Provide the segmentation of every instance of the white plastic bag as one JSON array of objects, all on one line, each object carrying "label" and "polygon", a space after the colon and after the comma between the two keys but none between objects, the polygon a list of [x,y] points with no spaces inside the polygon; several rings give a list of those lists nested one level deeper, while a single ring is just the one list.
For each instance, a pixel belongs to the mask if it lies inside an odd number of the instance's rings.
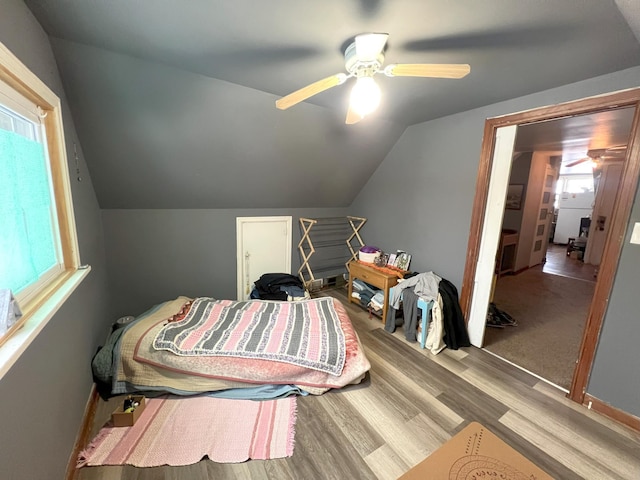
[{"label": "white plastic bag", "polygon": [[7,289],[0,289],[0,335],[3,335],[9,328],[15,324],[18,319],[22,316],[22,313],[17,302],[13,296],[11,290]]}]

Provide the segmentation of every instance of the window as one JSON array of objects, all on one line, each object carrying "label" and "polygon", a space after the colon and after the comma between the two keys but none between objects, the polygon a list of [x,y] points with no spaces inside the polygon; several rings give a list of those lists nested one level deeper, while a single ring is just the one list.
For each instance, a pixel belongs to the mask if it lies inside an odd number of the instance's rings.
[{"label": "window", "polygon": [[560,175],[556,187],[556,193],[573,193],[594,192],[594,183],[593,174],[583,175],[582,174],[574,175],[566,174],[568,175]]},{"label": "window", "polygon": [[0,379],[50,319],[87,273],[89,269],[78,268],[80,264],[71,196],[59,98],[0,43],[0,173],[0,216],[2,223],[0,230],[0,289],[9,289],[17,301],[23,314],[16,323],[6,330],[0,323]]},{"label": "window", "polygon": [[[63,259],[60,251],[55,204],[46,146],[42,141],[45,136],[39,118],[31,120],[8,108],[6,98],[0,90],[0,186],[0,217],[2,221],[0,232],[0,288],[11,290],[21,304],[27,303],[51,277],[63,270]],[[5,332],[0,324],[0,335]]]}]

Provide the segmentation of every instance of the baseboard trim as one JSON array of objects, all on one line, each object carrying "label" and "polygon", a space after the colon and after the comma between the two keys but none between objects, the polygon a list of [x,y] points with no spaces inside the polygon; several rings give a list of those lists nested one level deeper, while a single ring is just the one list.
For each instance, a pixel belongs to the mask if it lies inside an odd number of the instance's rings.
[{"label": "baseboard trim", "polygon": [[77,435],[75,443],[68,462],[65,478],[67,480],[75,480],[78,474],[78,470],[76,467],[78,457],[83,448],[89,443],[91,432],[94,422],[99,398],[95,383],[93,383],[84,411],[82,423]]},{"label": "baseboard trim", "polygon": [[635,430],[640,432],[640,418],[618,409],[588,394],[585,394],[583,404],[589,408]]}]

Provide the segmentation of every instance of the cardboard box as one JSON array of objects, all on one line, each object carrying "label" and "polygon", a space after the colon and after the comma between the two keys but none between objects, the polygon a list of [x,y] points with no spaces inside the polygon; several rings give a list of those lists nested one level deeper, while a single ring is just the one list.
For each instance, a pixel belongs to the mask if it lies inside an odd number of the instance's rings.
[{"label": "cardboard box", "polygon": [[117,427],[133,426],[144,410],[145,408],[145,397],[140,395],[132,395],[133,400],[139,402],[139,404],[133,412],[125,413],[123,409],[124,401],[121,401],[119,406],[112,414],[112,421],[114,426]]},{"label": "cardboard box", "polygon": [[501,439],[477,422],[472,422],[428,457],[403,475],[397,480],[448,480],[454,478],[483,478],[554,480],[549,475],[531,462],[521,454],[505,443]]}]

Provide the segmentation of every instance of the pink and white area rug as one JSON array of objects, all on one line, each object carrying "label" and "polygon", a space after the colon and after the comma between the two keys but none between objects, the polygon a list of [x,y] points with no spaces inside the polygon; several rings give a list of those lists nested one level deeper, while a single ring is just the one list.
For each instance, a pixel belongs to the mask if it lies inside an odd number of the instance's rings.
[{"label": "pink and white area rug", "polygon": [[287,457],[293,454],[296,414],[296,396],[276,400],[258,401],[214,398],[205,396],[186,397],[165,396],[147,399],[145,409],[132,427],[114,427],[109,423],[101,429],[96,437],[79,456],[77,466],[120,465],[126,464],[141,467],[147,467],[164,465],[177,466],[196,463],[206,456],[213,461],[220,463],[237,463],[252,459],[269,459]]}]

